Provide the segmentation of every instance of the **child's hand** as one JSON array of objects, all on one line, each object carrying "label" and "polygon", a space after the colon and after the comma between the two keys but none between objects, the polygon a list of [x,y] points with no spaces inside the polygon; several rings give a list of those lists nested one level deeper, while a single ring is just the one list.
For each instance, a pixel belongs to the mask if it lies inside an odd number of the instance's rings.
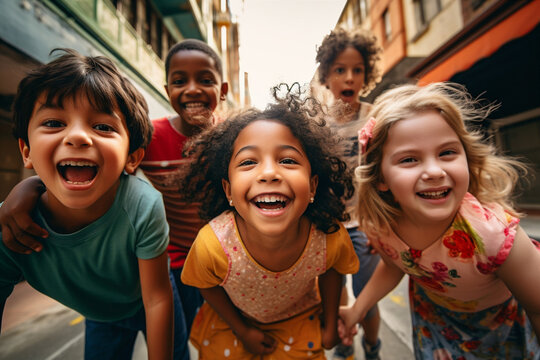
[{"label": "child's hand", "polygon": [[15,252],[26,254],[36,251],[40,251],[44,247],[37,239],[42,239],[47,237],[47,232],[36,224],[30,216],[41,194],[45,189],[38,177],[31,177],[16,185],[11,191],[0,208],[0,225],[2,232],[2,240],[7,248]]},{"label": "child's hand", "polygon": [[254,354],[261,355],[273,353],[277,345],[276,340],[262,331],[258,329],[253,327],[249,327],[246,331],[241,334],[237,334],[238,338],[243,344],[246,350]]},{"label": "child's hand", "polygon": [[352,344],[354,335],[356,335],[357,331],[357,325],[359,321],[353,308],[354,307],[341,306],[339,310],[338,328],[339,336],[343,344],[348,346]]},{"label": "child's hand", "polygon": [[350,329],[346,329],[345,325],[342,319],[340,317],[338,320],[338,333],[340,338],[343,345],[347,346],[351,346],[353,343],[353,339],[355,335],[356,335],[358,331],[358,327],[356,325],[354,326]]},{"label": "child's hand", "polygon": [[339,342],[340,344],[340,338],[338,334],[337,327],[335,326],[327,326],[322,328],[321,339],[322,347],[326,349],[330,349],[337,345]]}]

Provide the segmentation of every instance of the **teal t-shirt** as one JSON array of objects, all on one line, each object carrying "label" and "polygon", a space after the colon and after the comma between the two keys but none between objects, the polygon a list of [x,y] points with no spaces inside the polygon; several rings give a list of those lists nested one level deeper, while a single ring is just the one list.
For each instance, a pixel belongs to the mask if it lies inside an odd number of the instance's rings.
[{"label": "teal t-shirt", "polygon": [[15,284],[24,278],[32,287],[89,318],[98,321],[116,321],[133,315],[143,307],[138,265],[138,259],[149,259],[157,257],[165,251],[168,244],[168,228],[161,194],[146,182],[134,176],[122,175],[120,183],[113,205],[102,217],[79,231],[69,234],[58,234],[49,227],[40,211],[36,208],[34,220],[49,232],[49,237],[43,241],[44,246],[41,252],[27,255],[11,252],[0,240],[0,304],[3,304],[12,291]]}]

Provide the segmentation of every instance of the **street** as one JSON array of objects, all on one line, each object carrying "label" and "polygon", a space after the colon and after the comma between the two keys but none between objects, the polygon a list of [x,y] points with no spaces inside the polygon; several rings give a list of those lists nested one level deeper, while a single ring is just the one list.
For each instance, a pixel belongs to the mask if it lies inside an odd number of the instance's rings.
[{"label": "street", "polygon": [[[22,283],[17,286],[6,304],[0,338],[0,359],[9,360],[61,360],[82,359],[84,352],[84,318],[78,313],[59,304],[29,287],[26,283]],[[380,335],[383,344],[381,352],[381,359],[391,359],[414,360],[410,339],[410,317],[408,308],[407,285],[406,276],[399,285],[380,304],[382,320]],[[143,337],[139,336],[136,343],[133,360],[147,360],[146,347]],[[355,339],[356,360],[364,360],[360,342],[361,333]],[[192,348],[192,358],[197,359],[196,351]],[[327,351],[327,356],[330,360],[332,351]]]}]

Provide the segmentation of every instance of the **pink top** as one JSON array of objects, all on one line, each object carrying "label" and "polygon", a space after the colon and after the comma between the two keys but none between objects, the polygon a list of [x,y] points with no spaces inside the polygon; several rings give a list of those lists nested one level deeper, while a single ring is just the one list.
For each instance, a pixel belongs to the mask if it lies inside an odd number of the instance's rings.
[{"label": "pink top", "polygon": [[375,247],[392,259],[395,264],[426,290],[429,297],[436,303],[453,311],[473,312],[485,309],[503,302],[512,295],[501,279],[496,276],[495,271],[506,259],[512,248],[519,220],[506,212],[498,205],[483,206],[474,196],[468,193],[464,198],[460,208],[451,226],[440,239],[422,251],[410,248],[393,231],[386,237],[370,237]]},{"label": "pink top", "polygon": [[[234,305],[249,317],[265,324],[289,318],[317,305],[320,301],[316,278],[331,268],[341,273],[352,273],[358,270],[358,261],[346,229],[341,225],[338,232],[328,235],[317,229],[312,225],[308,241],[302,254],[293,266],[283,272],[274,272],[266,269],[256,262],[247,251],[238,233],[233,212],[226,211],[211,221],[209,225],[201,230],[188,256],[182,275],[182,281],[186,284],[203,288],[220,285],[224,288]],[[209,230],[216,235],[217,241],[212,240]]]}]

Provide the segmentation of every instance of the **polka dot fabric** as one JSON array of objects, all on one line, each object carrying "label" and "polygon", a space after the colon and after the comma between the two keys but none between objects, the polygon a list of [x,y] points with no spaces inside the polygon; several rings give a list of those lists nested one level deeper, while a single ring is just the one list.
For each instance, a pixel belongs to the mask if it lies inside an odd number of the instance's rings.
[{"label": "polka dot fabric", "polygon": [[262,267],[248,254],[239,237],[235,225],[233,212],[227,212],[210,221],[210,225],[217,236],[227,256],[229,264],[229,272],[221,285],[225,289],[234,305],[250,317],[262,323],[269,323],[289,318],[305,311],[320,303],[316,281],[316,277],[326,271],[326,234],[312,226],[307,244],[303,254],[291,268],[281,272],[272,272]]}]

